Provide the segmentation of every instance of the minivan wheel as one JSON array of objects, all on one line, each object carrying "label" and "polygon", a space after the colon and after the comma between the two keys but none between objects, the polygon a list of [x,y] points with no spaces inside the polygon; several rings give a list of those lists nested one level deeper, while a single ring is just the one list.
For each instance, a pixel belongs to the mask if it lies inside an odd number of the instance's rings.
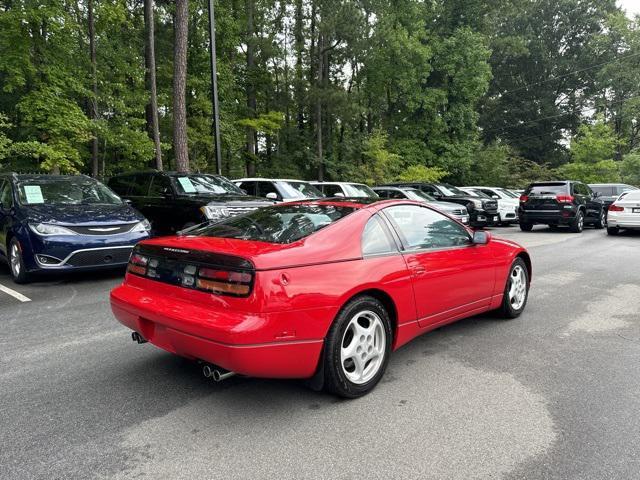
[{"label": "minivan wheel", "polygon": [[580,233],[583,231],[584,227],[584,211],[580,210],[573,221],[570,226],[570,231],[573,233]]},{"label": "minivan wheel", "polygon": [[20,284],[28,282],[29,277],[24,264],[21,245],[17,239],[13,238],[10,242],[8,248],[8,256],[10,271],[14,282]]},{"label": "minivan wheel", "polygon": [[360,296],[352,300],[343,307],[331,327],[325,343],[324,365],[325,375],[325,388],[332,393],[347,398],[357,398],[370,392],[377,384],[385,373],[391,350],[392,332],[388,313],[380,301],[370,296]]},{"label": "minivan wheel", "polygon": [[532,231],[533,227],[533,224],[529,223],[520,222],[520,229],[523,231],[527,232]]},{"label": "minivan wheel", "polygon": [[526,265],[523,259],[519,257],[514,260],[511,266],[505,287],[501,309],[501,313],[505,318],[510,319],[517,318],[524,310],[526,306],[530,284]]}]

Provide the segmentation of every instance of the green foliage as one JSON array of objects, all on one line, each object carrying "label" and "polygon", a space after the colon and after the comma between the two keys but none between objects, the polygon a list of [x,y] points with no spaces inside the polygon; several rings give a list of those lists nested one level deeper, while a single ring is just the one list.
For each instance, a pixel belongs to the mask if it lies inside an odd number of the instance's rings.
[{"label": "green foliage", "polygon": [[[640,25],[626,18],[611,0],[433,0],[359,1],[353,0],[217,0],[216,6],[223,173],[231,177],[245,176],[247,164],[255,165],[258,175],[317,178],[321,165],[327,179],[378,182],[413,180],[522,186],[530,181],[564,175],[601,180],[614,178],[616,172],[636,184],[640,138]],[[144,60],[145,42],[142,1],[94,0],[98,95],[93,95],[86,0],[76,2],[17,0],[0,5],[0,162],[5,169],[90,172],[92,138],[98,138],[98,157],[105,175],[154,166],[154,148],[149,136]],[[207,14],[201,3],[190,2],[187,91],[188,145],[192,170],[214,170]],[[160,133],[165,166],[172,169],[173,29],[174,2],[154,3]],[[248,155],[247,130],[256,134],[257,153]],[[253,46],[253,64],[247,63],[247,45]],[[253,7],[253,28],[249,28],[247,6]],[[255,94],[255,110],[248,105],[249,90]],[[92,120],[90,105],[97,105],[97,120]]]},{"label": "green foliage", "polygon": [[633,185],[640,186],[640,152],[634,151],[624,156],[620,166],[620,170],[621,180],[626,183]]},{"label": "green foliage", "polygon": [[603,161],[613,159],[618,145],[618,141],[611,126],[601,121],[599,121],[592,125],[583,124],[579,127],[577,136],[573,140],[571,144],[571,155],[574,162],[588,164],[596,164]]},{"label": "green foliage", "polygon": [[587,183],[614,183],[620,181],[620,163],[610,159],[608,160],[601,160],[594,163],[576,162],[569,163],[562,166],[557,169],[557,173],[560,177],[573,180],[578,180]]}]

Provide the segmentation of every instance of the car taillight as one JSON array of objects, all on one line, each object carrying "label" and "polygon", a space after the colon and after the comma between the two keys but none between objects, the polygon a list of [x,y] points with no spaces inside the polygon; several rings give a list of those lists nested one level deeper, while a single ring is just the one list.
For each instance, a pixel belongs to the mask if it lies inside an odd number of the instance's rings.
[{"label": "car taillight", "polygon": [[558,203],[571,203],[574,201],[574,197],[570,195],[558,195],[557,194],[556,199]]},{"label": "car taillight", "polygon": [[203,267],[199,269],[196,285],[198,289],[215,293],[228,294],[241,296],[245,296],[249,294],[251,290],[251,286],[253,279],[253,274],[246,272],[230,271]]},{"label": "car taillight", "polygon": [[[160,259],[148,257],[135,252],[130,259],[127,271],[133,274],[173,284],[186,288],[204,291],[211,293],[244,297],[251,293],[254,277],[253,272],[231,270],[187,264],[173,265],[168,274]],[[160,268],[162,275],[157,274]]]},{"label": "car taillight", "polygon": [[624,207],[613,204],[609,206],[608,210],[614,212],[620,212],[624,211]]},{"label": "car taillight", "polygon": [[521,195],[520,198],[520,202],[522,203],[526,203],[529,199],[530,198],[526,195]]}]

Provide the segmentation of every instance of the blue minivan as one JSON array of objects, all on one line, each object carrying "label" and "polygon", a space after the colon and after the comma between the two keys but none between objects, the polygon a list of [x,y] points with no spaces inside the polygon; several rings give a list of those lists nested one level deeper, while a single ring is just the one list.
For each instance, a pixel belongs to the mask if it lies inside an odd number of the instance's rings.
[{"label": "blue minivan", "polygon": [[26,283],[34,273],[56,272],[110,268],[126,265],[133,246],[138,242],[149,237],[150,224],[142,215],[103,184],[87,176],[41,175],[12,174],[0,174],[0,259],[7,262],[14,281],[18,283]]}]

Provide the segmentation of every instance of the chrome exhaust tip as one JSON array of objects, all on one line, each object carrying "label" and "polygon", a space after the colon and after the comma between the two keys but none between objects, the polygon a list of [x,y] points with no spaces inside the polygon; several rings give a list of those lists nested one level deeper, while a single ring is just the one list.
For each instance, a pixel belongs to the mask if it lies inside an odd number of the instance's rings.
[{"label": "chrome exhaust tip", "polygon": [[141,344],[147,343],[147,340],[143,337],[139,333],[134,331],[134,332],[131,333],[132,341],[138,342],[136,343]]},{"label": "chrome exhaust tip", "polygon": [[205,378],[212,378],[216,382],[220,382],[232,377],[237,373],[224,370],[209,364],[205,364],[202,369],[203,374]]}]

